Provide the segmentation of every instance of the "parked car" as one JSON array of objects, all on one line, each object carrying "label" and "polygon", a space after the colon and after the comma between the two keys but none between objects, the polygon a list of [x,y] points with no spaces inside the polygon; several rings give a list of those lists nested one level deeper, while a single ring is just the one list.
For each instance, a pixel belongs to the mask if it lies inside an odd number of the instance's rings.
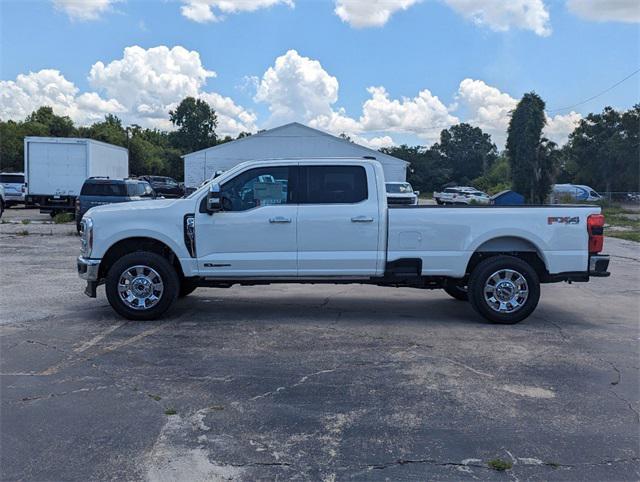
[{"label": "parked car", "polygon": [[5,207],[10,207],[17,204],[23,204],[25,201],[25,193],[26,189],[25,184],[25,178],[24,173],[0,173],[0,185],[3,186],[5,194]]},{"label": "parked car", "polygon": [[602,200],[602,196],[589,186],[573,184],[556,184],[552,186],[551,200],[553,204],[571,201],[597,202]]},{"label": "parked car", "polygon": [[450,187],[446,188],[441,192],[434,192],[434,198],[438,204],[442,205],[443,204],[490,204],[490,196],[484,192],[480,191],[473,187],[459,186],[461,187]]},{"label": "parked car", "polygon": [[137,177],[148,182],[158,196],[169,197],[183,197],[185,193],[184,186],[180,186],[180,184],[171,177],[146,175]]},{"label": "parked car", "polygon": [[[372,159],[296,159],[246,162],[239,164],[186,198],[97,206],[82,218],[81,255],[76,262],[79,276],[87,281],[86,294],[95,298],[98,284],[105,284],[107,299],[114,310],[123,317],[136,320],[158,319],[181,297],[200,287],[228,288],[233,285],[260,285],[272,283],[354,283],[425,289],[443,289],[456,299],[467,299],[482,317],[497,323],[515,323],[528,317],[539,303],[540,283],[587,281],[593,276],[608,276],[609,256],[602,255],[604,218],[598,206],[484,207],[472,210],[466,206],[400,208],[387,205],[382,164]],[[287,197],[282,197],[283,186],[278,180],[288,180]],[[247,186],[253,186],[253,195],[240,198]],[[268,176],[276,182],[270,183],[257,182]]]},{"label": "parked car", "polygon": [[390,205],[418,205],[418,200],[419,192],[414,191],[410,183],[406,182],[386,182],[385,187],[387,195],[387,203]]},{"label": "parked car", "polygon": [[75,215],[77,228],[80,232],[80,222],[85,213],[90,209],[97,206],[132,201],[138,201],[154,199],[157,195],[147,181],[136,179],[113,179],[98,177],[93,177],[86,180],[82,186],[80,194],[76,200],[76,206]]}]

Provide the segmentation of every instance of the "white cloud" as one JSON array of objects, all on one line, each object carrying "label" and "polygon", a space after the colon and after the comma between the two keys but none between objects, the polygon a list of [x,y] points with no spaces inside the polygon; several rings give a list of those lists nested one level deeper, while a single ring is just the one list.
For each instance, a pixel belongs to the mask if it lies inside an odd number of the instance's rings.
[{"label": "white cloud", "polygon": [[[487,27],[495,31],[506,31],[514,28],[530,30],[541,36],[547,36],[552,32],[549,23],[549,13],[542,0],[440,0],[456,12],[477,25]],[[335,12],[341,20],[356,28],[377,27],[384,26],[395,12],[405,10],[420,2],[419,0],[335,0]]]},{"label": "white cloud", "polygon": [[363,112],[359,122],[365,131],[377,131],[411,133],[416,135],[428,141],[434,140],[442,129],[458,122],[457,118],[450,114],[449,110],[442,102],[427,89],[421,90],[415,98],[391,99],[384,87],[369,87],[367,90],[371,96],[363,105]]},{"label": "white cloud", "polygon": [[530,30],[541,36],[547,36],[551,34],[551,28],[549,24],[549,13],[542,0],[444,0],[454,11],[478,25],[487,27],[495,31],[506,31],[515,28]]},{"label": "white cloud", "polygon": [[350,137],[352,141],[360,145],[367,147],[371,149],[377,150],[384,147],[389,147],[395,145],[393,138],[387,135],[368,138],[353,134]]},{"label": "white cloud", "polygon": [[397,10],[406,10],[421,0],[336,0],[334,11],[342,21],[347,23],[356,28],[373,27],[383,26]]},{"label": "white cloud", "polygon": [[426,140],[435,139],[441,129],[457,122],[457,118],[449,114],[447,107],[426,88],[413,98],[391,99],[384,87],[368,87],[370,98],[365,101],[362,107],[362,113],[358,119],[349,117],[343,108],[334,109],[333,104],[337,103],[339,86],[338,80],[325,71],[320,62],[301,56],[296,50],[291,50],[277,58],[273,66],[265,72],[258,86],[255,101],[268,103],[271,116],[268,124],[273,125],[294,121],[299,121],[335,134],[345,133],[351,136],[364,133],[382,133],[393,132],[414,134]]},{"label": "white cloud", "polygon": [[255,131],[255,115],[234,103],[232,99],[213,92],[203,92],[203,87],[208,79],[216,76],[215,72],[208,70],[203,66],[199,53],[195,51],[189,51],[180,46],[170,48],[163,46],[146,49],[136,46],[126,47],[122,58],[109,63],[97,62],[90,68],[89,81],[94,88],[105,92],[126,107],[127,113],[124,117],[126,121],[148,126],[170,129],[171,125],[168,119],[168,112],[176,107],[181,100],[188,96],[202,98],[212,105],[218,116],[219,125],[217,130],[220,135],[236,135],[241,131]]},{"label": "white cloud", "polygon": [[177,107],[178,103],[187,96],[201,98],[210,104],[216,112],[218,119],[217,133],[222,136],[229,135],[236,136],[240,131],[256,131],[256,115],[235,103],[231,98],[202,90],[208,78],[214,77],[215,73],[204,68],[198,53],[178,46],[170,49],[164,46],[147,49],[135,46],[125,48],[123,58],[107,63],[97,62],[92,66],[88,77],[91,85],[97,92],[80,93],[78,88],[57,70],[43,70],[25,75],[19,75],[15,81],[0,81],[0,117],[4,119],[22,119],[42,105],[50,105],[56,114],[69,116],[81,126],[102,120],[106,113],[116,114],[127,123],[136,123],[145,127],[172,129],[169,119],[169,111]]},{"label": "white cloud", "polygon": [[588,20],[605,22],[606,21],[615,21],[632,23],[636,23],[640,22],[640,3],[636,0],[567,0],[567,8],[573,13],[584,19]]},{"label": "white cloud", "polygon": [[243,12],[252,12],[259,9],[266,8],[279,4],[283,4],[293,8],[294,4],[293,0],[183,0],[184,5],[181,8],[182,15],[191,20],[201,23],[213,22],[222,20],[225,14],[231,14]]},{"label": "white cloud", "polygon": [[51,0],[56,8],[64,12],[73,20],[86,21],[99,19],[100,15],[110,10],[113,4],[120,0]]},{"label": "white cloud", "polygon": [[562,115],[558,114],[552,117],[546,114],[546,121],[547,123],[544,130],[544,135],[551,140],[561,145],[565,143],[568,139],[568,137],[578,125],[582,118],[581,114],[571,111],[570,113]]},{"label": "white cloud", "polygon": [[37,71],[18,75],[15,81],[0,81],[0,118],[5,119],[23,120],[29,114],[40,107],[46,105],[52,107],[56,114],[71,117],[75,122],[86,124],[100,120],[108,113],[120,114],[126,109],[115,99],[103,99],[96,92],[85,93],[78,95],[79,89],[71,82],[66,79],[59,71],[51,69]]},{"label": "white cloud", "polygon": [[277,58],[273,66],[268,68],[263,75],[256,92],[254,101],[268,103],[272,118],[272,123],[279,123],[292,120],[301,120],[306,122],[319,115],[332,116],[331,105],[337,101],[338,95],[338,82],[336,78],[328,74],[323,68],[319,61],[301,56],[294,50],[290,50],[283,55]]},{"label": "white cloud", "polygon": [[[511,111],[517,106],[518,100],[494,87],[488,85],[483,81],[466,78],[460,84],[456,97],[461,107],[466,110],[466,122],[479,127],[491,135],[495,143],[501,148],[505,144]],[[581,117],[580,113],[572,112],[562,115],[558,114],[552,117],[546,115],[547,124],[543,131],[544,135],[558,144],[565,144],[568,136],[577,125]]]}]

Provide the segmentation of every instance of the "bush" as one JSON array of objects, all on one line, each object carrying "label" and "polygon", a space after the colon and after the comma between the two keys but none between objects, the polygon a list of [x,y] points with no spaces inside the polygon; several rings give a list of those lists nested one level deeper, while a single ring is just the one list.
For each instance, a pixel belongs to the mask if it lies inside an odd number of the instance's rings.
[{"label": "bush", "polygon": [[55,224],[60,224],[72,222],[75,220],[75,216],[71,213],[63,212],[64,213],[59,213],[54,216],[53,220]]}]

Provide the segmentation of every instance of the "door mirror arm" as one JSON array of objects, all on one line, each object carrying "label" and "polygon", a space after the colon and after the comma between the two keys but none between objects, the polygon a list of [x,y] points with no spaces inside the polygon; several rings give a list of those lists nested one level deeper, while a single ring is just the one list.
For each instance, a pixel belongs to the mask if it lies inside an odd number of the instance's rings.
[{"label": "door mirror arm", "polygon": [[207,195],[206,206],[206,210],[209,215],[211,215],[216,212],[222,211],[222,206],[221,189],[219,184],[215,183],[210,185],[209,190]]}]

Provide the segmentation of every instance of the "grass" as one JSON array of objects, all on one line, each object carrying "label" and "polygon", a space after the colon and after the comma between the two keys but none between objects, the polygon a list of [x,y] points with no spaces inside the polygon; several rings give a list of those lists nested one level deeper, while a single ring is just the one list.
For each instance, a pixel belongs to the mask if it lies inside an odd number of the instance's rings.
[{"label": "grass", "polygon": [[21,236],[28,236],[30,234],[28,230],[24,229],[26,230],[21,230],[16,232],[16,235]]},{"label": "grass", "polygon": [[612,205],[603,208],[603,213],[605,216],[605,222],[607,226],[605,228],[605,235],[622,239],[640,242],[640,219],[636,219],[640,213],[624,209],[619,206]]},{"label": "grass", "polygon": [[173,408],[167,408],[164,413],[169,416],[176,415],[177,413],[177,411]]},{"label": "grass", "polygon": [[75,216],[71,213],[59,213],[54,216],[53,220],[55,224],[61,224],[71,222],[75,220]]},{"label": "grass", "polygon": [[160,401],[161,399],[162,398],[158,395],[150,394],[148,394],[149,397],[156,401]]},{"label": "grass", "polygon": [[511,469],[513,465],[511,462],[503,460],[503,459],[496,458],[489,461],[487,465],[491,468],[497,471],[503,471]]},{"label": "grass", "polygon": [[25,219],[21,220],[21,222],[23,225],[27,225],[31,223],[32,222],[28,219]]}]

